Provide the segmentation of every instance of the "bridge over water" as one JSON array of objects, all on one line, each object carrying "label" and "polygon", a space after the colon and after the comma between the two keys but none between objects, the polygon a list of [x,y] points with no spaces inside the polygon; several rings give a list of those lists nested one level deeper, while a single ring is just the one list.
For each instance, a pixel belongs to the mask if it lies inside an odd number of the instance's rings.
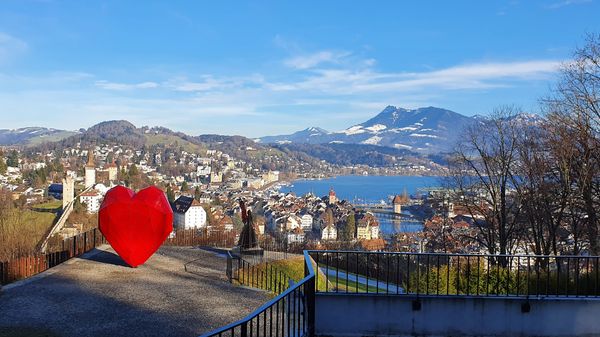
[{"label": "bridge over water", "polygon": [[411,214],[406,212],[400,213],[395,213],[393,210],[393,206],[385,204],[358,204],[354,206],[360,210],[368,211],[374,213],[378,219],[383,220],[399,221],[404,222],[418,223],[422,223],[423,221]]}]

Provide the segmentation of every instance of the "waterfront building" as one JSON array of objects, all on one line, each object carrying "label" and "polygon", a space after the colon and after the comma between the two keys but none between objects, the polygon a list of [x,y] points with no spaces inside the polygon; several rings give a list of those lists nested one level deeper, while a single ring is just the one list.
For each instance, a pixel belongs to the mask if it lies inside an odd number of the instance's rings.
[{"label": "waterfront building", "polygon": [[403,202],[402,198],[400,195],[396,195],[393,200],[392,202],[393,206],[393,212],[397,214],[399,214],[401,213],[401,209]]},{"label": "waterfront building", "polygon": [[335,204],[337,201],[337,199],[335,191],[334,192],[333,188],[330,188],[329,194],[328,197],[328,201],[330,205]]}]

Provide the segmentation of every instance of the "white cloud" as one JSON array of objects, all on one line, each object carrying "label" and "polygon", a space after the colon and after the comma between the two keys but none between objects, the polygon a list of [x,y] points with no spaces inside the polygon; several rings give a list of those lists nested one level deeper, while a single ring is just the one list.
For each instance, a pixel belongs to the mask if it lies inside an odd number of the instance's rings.
[{"label": "white cloud", "polygon": [[545,79],[559,68],[561,62],[553,60],[534,60],[530,61],[483,63],[479,63],[456,66],[438,70],[419,72],[377,72],[370,68],[357,70],[351,69],[313,69],[308,76],[301,80],[293,82],[269,83],[269,88],[274,91],[292,91],[296,90],[309,91],[319,91],[334,94],[355,94],[362,93],[402,91],[418,91],[432,89],[459,90],[480,89],[511,86],[515,82]]},{"label": "white cloud", "polygon": [[565,0],[563,1],[557,2],[550,4],[545,7],[548,9],[557,9],[568,6],[592,2],[592,0]]},{"label": "white cloud", "polygon": [[110,82],[105,80],[95,81],[95,85],[100,88],[108,90],[123,91],[131,90],[136,89],[148,89],[157,88],[159,85],[155,82],[145,82],[130,84],[124,83]]},{"label": "white cloud", "polygon": [[0,64],[4,63],[9,61],[18,55],[24,52],[28,49],[28,44],[22,40],[19,39],[6,33],[0,32]]},{"label": "white cloud", "polygon": [[173,78],[164,83],[165,87],[171,88],[172,90],[184,92],[205,92],[227,90],[251,86],[260,86],[264,81],[263,75],[255,74],[250,76],[232,77],[221,77],[217,78],[211,75],[204,75],[200,76],[201,81],[192,81],[184,77]]},{"label": "white cloud", "polygon": [[297,69],[308,69],[313,68],[320,64],[327,63],[339,64],[341,60],[349,56],[351,53],[347,52],[325,51],[321,51],[315,53],[297,56],[284,60],[284,64],[289,67]]}]

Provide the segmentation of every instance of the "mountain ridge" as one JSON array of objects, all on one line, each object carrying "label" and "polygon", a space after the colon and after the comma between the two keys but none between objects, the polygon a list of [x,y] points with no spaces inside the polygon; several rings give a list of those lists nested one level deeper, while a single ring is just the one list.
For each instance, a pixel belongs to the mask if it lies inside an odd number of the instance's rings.
[{"label": "mountain ridge", "polygon": [[476,122],[475,118],[465,116],[450,110],[431,106],[414,109],[399,108],[395,106],[389,105],[378,114],[362,123],[356,124],[344,130],[332,132],[315,132],[316,127],[308,128],[288,135],[270,136],[262,137],[257,140],[261,143],[271,143],[282,144],[293,143],[324,144],[329,143],[336,144],[357,144],[376,145],[408,150],[423,154],[440,153],[451,151],[451,146],[456,140],[461,129],[470,124]]}]

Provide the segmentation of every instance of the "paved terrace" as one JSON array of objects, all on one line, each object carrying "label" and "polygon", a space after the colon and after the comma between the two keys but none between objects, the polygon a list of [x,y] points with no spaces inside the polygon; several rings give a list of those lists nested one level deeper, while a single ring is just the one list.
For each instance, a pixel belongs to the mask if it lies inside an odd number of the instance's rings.
[{"label": "paved terrace", "polygon": [[[126,266],[111,248],[103,246],[84,255],[70,260],[30,279],[5,286],[0,293],[0,337],[11,336],[78,336],[195,336],[240,319],[267,301],[270,297],[266,292],[230,285],[225,278],[226,259],[214,253],[190,247],[163,247],[143,265],[135,269]],[[191,264],[186,272],[183,266],[185,262],[201,259]]]}]

